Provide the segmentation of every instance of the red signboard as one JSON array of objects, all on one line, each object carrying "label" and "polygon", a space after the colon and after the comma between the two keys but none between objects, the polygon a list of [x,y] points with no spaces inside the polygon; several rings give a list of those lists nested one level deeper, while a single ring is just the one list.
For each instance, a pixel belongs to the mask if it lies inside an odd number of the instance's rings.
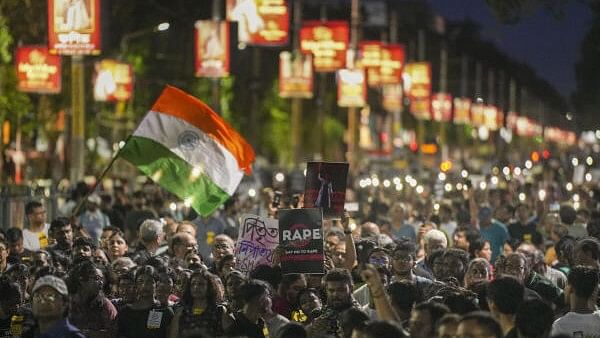
[{"label": "red signboard", "polygon": [[454,98],[454,115],[453,120],[455,124],[466,124],[471,122],[470,119],[471,100],[467,98]]},{"label": "red signboard", "polygon": [[497,129],[499,129],[504,128],[505,118],[505,112],[499,108],[497,110]]},{"label": "red signboard", "polygon": [[450,121],[452,117],[452,96],[447,93],[436,93],[432,95],[431,102],[431,111],[432,119],[435,121],[442,122],[440,121],[446,122]]},{"label": "red signboard", "polygon": [[473,103],[471,106],[471,124],[476,127],[479,127],[483,125],[485,121],[484,108],[484,104],[482,103]]},{"label": "red signboard", "polygon": [[50,55],[46,46],[27,46],[17,48],[16,55],[16,68],[18,80],[18,90],[25,92],[42,93],[60,93],[61,89],[61,60],[60,56]]},{"label": "red signboard", "polygon": [[380,79],[380,83],[384,85],[387,84],[398,84],[402,83],[402,72],[405,61],[405,50],[403,45],[398,44],[384,45],[381,51],[381,60],[379,72]]},{"label": "red signboard", "polygon": [[315,72],[332,72],[345,67],[346,63],[346,51],[348,46],[349,34],[349,29],[347,21],[331,21],[327,22],[315,21],[308,21],[303,24],[300,34],[301,51],[312,53],[314,57]]},{"label": "red signboard", "polygon": [[227,20],[238,22],[238,41],[252,45],[282,45],[287,43],[289,32],[289,12],[286,0],[227,0]]},{"label": "red signboard", "polygon": [[365,69],[367,74],[367,82],[369,86],[378,86],[380,83],[380,68],[381,62],[382,42],[378,41],[364,41],[359,44],[359,66]]},{"label": "red signboard", "polygon": [[100,24],[100,0],[48,0],[48,40],[49,50],[51,54],[73,55],[82,54],[91,55],[96,55],[100,54],[101,43],[100,34],[101,29]]},{"label": "red signboard", "polygon": [[544,130],[544,139],[547,141],[554,142],[558,144],[563,145],[572,146],[576,144],[577,140],[576,134],[571,131],[565,130],[555,127],[545,127]]},{"label": "red signboard", "polygon": [[94,86],[94,99],[97,101],[107,101],[111,102],[120,101],[125,101],[131,98],[133,91],[133,71],[131,65],[114,60],[106,59],[95,63],[95,73],[93,78]]},{"label": "red signboard", "polygon": [[405,68],[406,78],[406,82],[405,84],[408,90],[408,96],[410,100],[410,112],[418,119],[431,119],[430,112],[431,86],[431,65],[427,62],[418,62],[414,63],[408,63]]},{"label": "red signboard", "polygon": [[516,120],[516,132],[518,136],[532,137],[537,136],[541,136],[543,131],[541,124],[534,120],[530,118],[522,116],[518,116]]},{"label": "red signboard", "polygon": [[360,62],[362,67],[369,68],[377,68],[380,66],[381,60],[382,42],[378,41],[362,41],[359,45],[359,56]]},{"label": "red signboard", "polygon": [[280,53],[279,74],[279,96],[287,98],[312,98],[313,94],[313,73],[312,54],[299,54],[294,56],[292,53],[285,51]]},{"label": "red signboard", "polygon": [[224,21],[216,22],[212,20],[204,20],[195,22],[195,75],[198,77],[210,77],[212,78],[225,77],[229,75],[229,70],[230,56],[229,52],[230,48],[229,41],[229,23]]},{"label": "red signboard", "polygon": [[507,113],[506,124],[507,128],[513,130],[517,129],[516,128],[517,121],[518,117],[518,115],[516,112],[512,112],[512,111]]},{"label": "red signboard", "polygon": [[484,123],[483,123],[488,129],[493,131],[499,129],[498,122],[498,109],[496,106],[490,105],[485,105],[484,108],[483,112],[484,116]]},{"label": "red signboard", "polygon": [[340,107],[363,107],[366,103],[366,96],[367,92],[365,74],[363,70],[359,69],[352,70],[348,69],[341,69],[337,71],[337,81],[338,91],[337,102]]}]

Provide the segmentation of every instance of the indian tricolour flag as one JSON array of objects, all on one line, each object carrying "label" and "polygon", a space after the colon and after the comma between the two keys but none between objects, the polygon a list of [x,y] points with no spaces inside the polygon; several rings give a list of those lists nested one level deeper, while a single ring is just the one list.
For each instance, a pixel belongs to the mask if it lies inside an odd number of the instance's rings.
[{"label": "indian tricolour flag", "polygon": [[188,203],[195,211],[205,216],[210,214],[224,202],[232,196],[245,173],[250,173],[255,154],[252,148],[239,133],[230,126],[203,102],[176,88],[167,86],[121,150],[119,156],[128,161],[163,187]]}]

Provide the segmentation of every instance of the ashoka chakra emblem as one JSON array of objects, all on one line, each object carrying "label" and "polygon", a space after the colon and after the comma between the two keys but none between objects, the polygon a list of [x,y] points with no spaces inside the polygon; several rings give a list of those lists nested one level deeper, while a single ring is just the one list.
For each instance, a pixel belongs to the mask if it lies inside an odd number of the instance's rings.
[{"label": "ashoka chakra emblem", "polygon": [[192,150],[196,148],[198,146],[199,142],[199,136],[196,132],[187,130],[187,131],[182,132],[178,137],[178,143],[180,147],[186,150]]}]

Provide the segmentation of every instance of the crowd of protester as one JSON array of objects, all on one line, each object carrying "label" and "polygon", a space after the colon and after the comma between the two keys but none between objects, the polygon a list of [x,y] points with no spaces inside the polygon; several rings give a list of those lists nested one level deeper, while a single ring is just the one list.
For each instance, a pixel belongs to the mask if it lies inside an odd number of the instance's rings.
[{"label": "crowd of protester", "polygon": [[[427,337],[600,337],[599,285],[600,251],[600,214],[592,192],[582,192],[576,209],[556,191],[548,191],[545,199],[521,199],[515,191],[501,189],[482,191],[468,188],[446,201],[437,202],[430,196],[412,196],[408,198],[387,198],[373,191],[356,214],[345,213],[342,220],[324,221],[324,274],[282,274],[277,253],[272,266],[260,265],[248,274],[236,270],[235,242],[238,231],[238,218],[243,212],[276,218],[278,208],[303,206],[272,203],[273,192],[266,189],[255,202],[233,198],[214,214],[206,218],[190,212],[173,216],[156,189],[127,194],[123,191],[89,195],[77,216],[47,220],[44,204],[34,200],[25,205],[26,228],[5,227],[0,234],[0,338],[9,337],[241,337],[260,338],[341,337],[346,338]],[[65,215],[75,210],[73,202]]]}]

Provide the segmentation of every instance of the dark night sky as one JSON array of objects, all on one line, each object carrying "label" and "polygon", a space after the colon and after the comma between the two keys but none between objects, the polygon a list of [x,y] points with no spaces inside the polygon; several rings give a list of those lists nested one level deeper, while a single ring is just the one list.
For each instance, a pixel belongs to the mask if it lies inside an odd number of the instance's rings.
[{"label": "dark night sky", "polygon": [[512,25],[502,24],[498,22],[491,10],[483,0],[429,0],[436,12],[448,20],[460,20],[468,18],[481,24],[484,39],[492,41],[502,50],[515,59],[531,66],[539,76],[547,80],[562,94],[566,97],[575,89],[575,64],[579,58],[580,44],[590,25],[592,16],[587,6],[575,0],[569,1],[565,8],[565,15],[560,18],[553,17],[551,13],[542,7],[538,8],[533,12],[524,14],[520,22]]}]

